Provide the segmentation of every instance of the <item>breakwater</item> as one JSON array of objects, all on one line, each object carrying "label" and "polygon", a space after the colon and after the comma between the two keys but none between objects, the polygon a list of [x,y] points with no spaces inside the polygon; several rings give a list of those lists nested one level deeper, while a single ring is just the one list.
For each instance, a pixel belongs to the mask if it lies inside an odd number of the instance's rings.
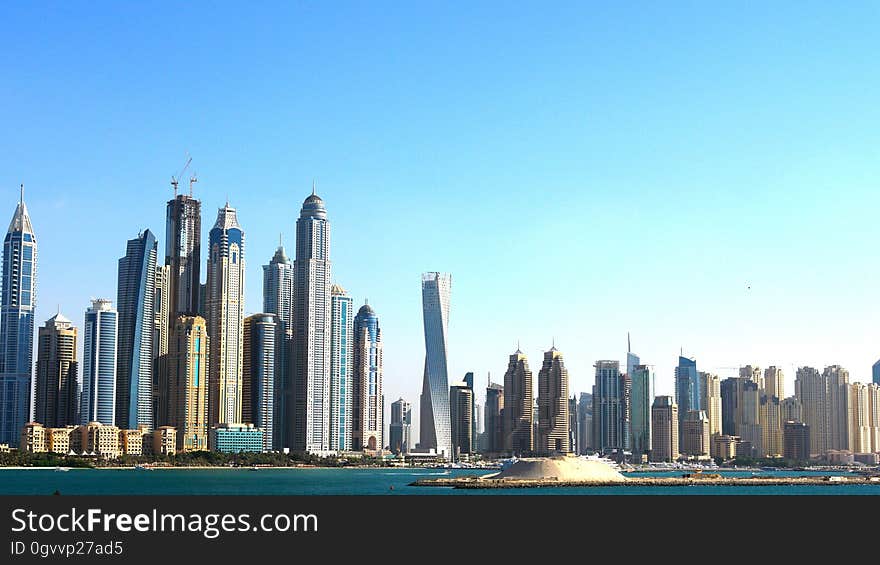
[{"label": "breakwater", "polygon": [[804,485],[841,486],[857,484],[880,484],[880,477],[850,477],[828,476],[793,477],[723,477],[719,476],[707,477],[652,477],[628,478],[623,482],[617,481],[609,482],[562,481],[551,478],[543,479],[496,479],[468,476],[462,477],[427,478],[414,481],[409,486],[423,486],[450,487],[464,489],[483,489],[584,487],[645,487],[718,486],[771,486]]}]

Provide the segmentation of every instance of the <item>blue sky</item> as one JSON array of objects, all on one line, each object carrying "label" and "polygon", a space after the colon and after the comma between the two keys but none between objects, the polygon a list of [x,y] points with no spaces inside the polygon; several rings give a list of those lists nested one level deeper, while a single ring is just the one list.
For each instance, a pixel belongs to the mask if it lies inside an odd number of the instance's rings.
[{"label": "blue sky", "polygon": [[488,371],[499,380],[519,339],[535,373],[552,339],[565,355],[572,393],[590,389],[595,359],[624,359],[628,330],[636,352],[656,368],[657,393],[670,394],[679,348],[697,359],[698,368],[729,376],[739,364],[781,365],[791,395],[795,366],[840,364],[865,381],[880,351],[876,248],[880,134],[877,3],[772,2],[564,3],[476,2],[418,3],[159,3],[145,7],[106,3],[5,3],[0,11],[4,47],[0,52],[0,207],[11,217],[22,181],[39,241],[38,321],[48,319],[57,305],[80,326],[90,297],[116,295],[116,264],[128,239],[147,226],[164,242],[164,209],[171,194],[170,179],[191,153],[203,207],[203,240],[228,195],[247,234],[247,312],[261,310],[261,266],[270,259],[281,231],[292,249],[293,224],[314,177],[330,211],[334,278],[360,302],[369,297],[385,333],[385,405],[402,395],[417,406],[424,358],[419,279],[423,270],[449,271],[453,275],[450,354],[451,381],[473,369],[482,388]]}]

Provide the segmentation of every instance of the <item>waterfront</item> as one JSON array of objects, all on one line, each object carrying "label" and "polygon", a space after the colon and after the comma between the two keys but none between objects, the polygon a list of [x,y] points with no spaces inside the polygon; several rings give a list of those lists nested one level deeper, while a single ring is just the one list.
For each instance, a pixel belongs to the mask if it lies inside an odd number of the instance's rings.
[{"label": "waterfront", "polygon": [[[129,469],[72,469],[66,472],[59,472],[52,469],[0,469],[0,495],[51,495],[57,490],[63,495],[167,495],[470,495],[783,495],[880,495],[880,484],[777,485],[771,486],[727,486],[715,485],[663,486],[545,487],[534,489],[455,489],[447,487],[418,487],[409,485],[419,479],[484,474],[471,469],[451,470],[447,473],[440,469],[394,468],[329,469],[325,468],[203,469],[159,469],[152,471]],[[858,476],[844,472],[790,471],[757,471],[763,477],[782,477],[838,475]],[[629,473],[630,477],[661,477],[680,476],[680,471]],[[722,471],[724,477],[750,477],[754,471]]]}]

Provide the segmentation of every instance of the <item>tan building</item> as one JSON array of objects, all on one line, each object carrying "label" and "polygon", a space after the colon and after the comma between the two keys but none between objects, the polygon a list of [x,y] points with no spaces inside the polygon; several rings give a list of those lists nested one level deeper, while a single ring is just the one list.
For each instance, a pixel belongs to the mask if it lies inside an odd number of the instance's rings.
[{"label": "tan building", "polygon": [[791,396],[780,401],[780,410],[782,422],[794,421],[795,422],[803,422],[803,406],[800,400],[795,396]]},{"label": "tan building", "polygon": [[153,431],[151,436],[152,444],[152,454],[157,455],[174,455],[177,450],[177,429],[172,426],[162,426]]},{"label": "tan building", "polygon": [[199,316],[179,316],[175,322],[174,329],[170,337],[167,364],[169,376],[169,388],[167,395],[169,402],[169,424],[177,428],[177,451],[208,450],[207,407],[207,386],[209,343],[205,319]]},{"label": "tan building", "polygon": [[43,453],[47,451],[46,432],[46,428],[41,424],[34,422],[28,422],[22,429],[20,438],[19,449],[31,453]]},{"label": "tan building", "polygon": [[705,411],[701,410],[697,411],[692,410],[687,413],[682,423],[682,454],[685,455],[700,458],[706,458],[710,456],[711,445],[710,426],[709,421]]},{"label": "tan building", "polygon": [[740,368],[739,373],[739,377],[752,381],[758,385],[759,390],[764,390],[764,383],[763,374],[759,366],[748,365]]},{"label": "tan building", "polygon": [[68,426],[61,428],[48,428],[47,433],[47,451],[59,454],[69,454],[71,451],[72,437],[76,432],[78,426]]},{"label": "tan building", "polygon": [[126,455],[137,456],[144,455],[144,445],[145,441],[151,433],[143,427],[139,427],[139,429],[119,429],[119,448],[121,453]]},{"label": "tan building", "polygon": [[94,454],[106,458],[117,458],[121,452],[119,442],[119,429],[115,426],[110,426],[104,425],[98,422],[89,422],[88,424],[79,426],[77,430],[81,435],[83,453],[90,454]]},{"label": "tan building", "polygon": [[11,448],[9,444],[7,443],[0,443],[0,453],[9,453],[11,452]]},{"label": "tan building", "polygon": [[880,385],[872,383],[867,385],[868,390],[867,393],[869,406],[868,407],[872,447],[871,452],[880,452]]},{"label": "tan building", "polygon": [[850,384],[850,399],[852,410],[851,415],[849,435],[853,453],[869,453],[874,450],[871,429],[871,406],[868,386],[860,382]]},{"label": "tan building", "polygon": [[784,375],[782,370],[774,366],[769,366],[764,372],[764,379],[763,394],[772,397],[774,396],[780,400],[784,399]]},{"label": "tan building", "polygon": [[766,394],[761,397],[759,412],[760,424],[762,437],[760,457],[780,457],[783,453],[783,435],[780,403],[780,399],[776,396],[772,396]]},{"label": "tan building", "polygon": [[656,396],[652,406],[652,450],[650,456],[651,461],[666,462],[673,462],[679,458],[678,407],[671,396]]},{"label": "tan building", "polygon": [[830,413],[830,445],[828,449],[842,451],[852,451],[852,443],[850,435],[850,429],[852,418],[852,402],[850,391],[849,374],[847,370],[837,365],[832,365],[824,369],[823,376],[828,382],[829,399],[828,406]]},{"label": "tan building", "polygon": [[[764,453],[763,444],[763,436],[760,421],[760,388],[752,379],[745,379],[741,384],[741,421],[737,423],[736,430],[741,439],[741,444],[738,448],[738,455],[743,455],[749,457],[760,457]],[[756,374],[760,374],[760,370],[756,368]]]},{"label": "tan building", "polygon": [[566,453],[570,451],[568,387],[568,372],[564,365],[562,355],[554,346],[544,354],[543,364],[538,376],[539,385],[538,400],[538,434],[536,450],[541,453]]},{"label": "tan building", "polygon": [[507,370],[504,376],[504,396],[503,427],[504,451],[513,454],[531,453],[534,449],[534,410],[532,373],[529,367],[526,355],[518,349],[515,353],[509,356],[509,362]]},{"label": "tan building", "polygon": [[712,438],[713,449],[716,454],[715,456],[725,460],[734,459],[737,455],[737,446],[740,442],[739,436],[727,435],[717,435]]},{"label": "tan building", "polygon": [[[722,434],[722,402],[720,388],[720,376],[711,373],[700,372],[701,405],[705,411],[709,424],[709,430],[710,438]],[[715,442],[710,442],[710,451],[712,456],[719,456],[712,449]]]},{"label": "tan building", "polygon": [[155,282],[153,339],[154,339],[153,353],[155,370],[158,375],[158,382],[153,392],[154,411],[157,417],[155,424],[168,423],[170,414],[168,401],[169,385],[169,376],[167,370],[167,360],[171,323],[169,319],[170,299],[171,265],[157,265]]}]

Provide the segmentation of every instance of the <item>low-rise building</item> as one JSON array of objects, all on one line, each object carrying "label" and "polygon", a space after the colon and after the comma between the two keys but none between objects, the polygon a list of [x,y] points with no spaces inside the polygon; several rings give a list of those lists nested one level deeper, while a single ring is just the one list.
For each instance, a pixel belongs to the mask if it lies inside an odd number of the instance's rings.
[{"label": "low-rise building", "polygon": [[137,429],[119,429],[119,449],[122,454],[134,456],[139,456],[144,454],[144,445],[145,441],[149,441],[150,432],[143,428]]},{"label": "low-rise building", "polygon": [[19,449],[31,453],[43,453],[47,451],[46,440],[46,430],[43,425],[35,422],[28,422],[22,429],[20,437]]},{"label": "low-rise building", "polygon": [[173,426],[162,426],[152,431],[151,442],[151,450],[153,455],[173,455],[176,453],[177,439],[176,440],[177,429]]},{"label": "low-rise building", "polygon": [[263,430],[250,423],[239,423],[231,424],[227,423],[217,425],[211,429],[211,444],[215,451],[227,453],[252,452],[263,452]]},{"label": "low-rise building", "polygon": [[46,446],[48,451],[53,453],[66,455],[71,452],[71,441],[72,437],[76,432],[77,426],[70,425],[58,428],[48,428]]},{"label": "low-rise building", "polygon": [[716,457],[719,457],[723,460],[728,460],[736,457],[738,452],[738,446],[741,441],[740,436],[718,434],[712,437],[713,447],[713,451]]},{"label": "low-rise building", "polygon": [[106,458],[117,458],[121,453],[119,441],[119,430],[116,426],[104,425],[99,422],[93,421],[79,427],[82,440],[82,450],[84,454],[95,455]]}]

